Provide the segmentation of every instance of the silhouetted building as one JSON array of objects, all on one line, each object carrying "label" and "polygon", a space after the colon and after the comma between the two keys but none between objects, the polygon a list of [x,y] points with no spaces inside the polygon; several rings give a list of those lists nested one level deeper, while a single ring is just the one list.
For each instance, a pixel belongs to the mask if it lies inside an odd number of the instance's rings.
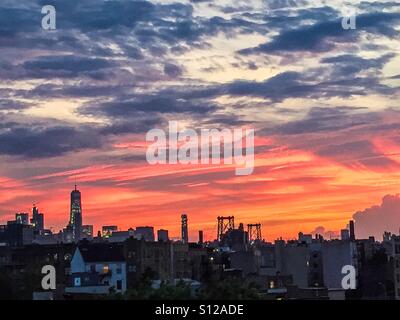
[{"label": "silhouetted building", "polygon": [[118,227],[115,225],[112,225],[108,226],[102,226],[102,237],[106,238],[110,237],[113,233],[114,232],[118,231]]},{"label": "silhouetted building", "polygon": [[390,253],[393,258],[393,270],[394,270],[393,274],[394,284],[395,296],[396,300],[400,300],[400,236],[397,236],[393,235],[392,238],[392,252]]},{"label": "silhouetted building", "polygon": [[129,231],[113,231],[112,234],[108,237],[107,238],[108,242],[122,242],[126,240],[131,237],[134,237],[134,230],[132,229],[127,230]]},{"label": "silhouetted building", "polygon": [[348,265],[354,266],[357,272],[358,265],[357,256],[357,248],[355,242],[351,241],[346,241],[334,240],[332,241],[327,241],[322,244],[323,271],[324,279],[324,284],[328,289],[333,288],[340,288],[342,287],[341,283],[343,278],[342,270],[343,266]]},{"label": "silhouetted building", "polygon": [[93,238],[93,225],[83,225],[82,228],[82,238],[91,239]]},{"label": "silhouetted building", "polygon": [[146,226],[142,227],[137,227],[135,231],[135,238],[140,239],[142,239],[146,241],[154,241],[154,228],[149,226]]},{"label": "silhouetted building", "polygon": [[20,224],[28,225],[29,223],[29,214],[27,213],[16,213],[15,217],[15,221]]},{"label": "silhouetted building", "polygon": [[350,239],[351,241],[355,241],[356,237],[355,236],[355,232],[354,221],[352,220],[350,220],[349,225],[350,235]]},{"label": "silhouetted building", "polygon": [[6,244],[10,246],[21,246],[31,244],[34,238],[34,230],[33,226],[29,225],[20,224],[15,221],[8,221],[6,225],[0,226],[0,243]]},{"label": "silhouetted building", "polygon": [[70,218],[69,225],[71,226],[72,230],[72,234],[73,240],[74,242],[78,242],[81,238],[82,228],[82,209],[81,194],[79,190],[77,190],[77,186],[75,184],[75,189],[71,192],[70,207]]},{"label": "silhouetted building", "polygon": [[350,238],[350,234],[348,229],[342,229],[341,232],[341,240],[349,240]]},{"label": "silhouetted building", "polygon": [[186,214],[182,214],[181,219],[181,234],[182,242],[184,243],[188,243],[188,219]]},{"label": "silhouetted building", "polygon": [[161,229],[157,231],[157,239],[158,241],[162,241],[166,242],[169,241],[169,237],[168,230]]},{"label": "silhouetted building", "polygon": [[204,237],[203,232],[201,229],[199,232],[199,238],[198,242],[199,244],[203,244],[204,242]]},{"label": "silhouetted building", "polygon": [[40,233],[44,228],[44,216],[43,214],[39,212],[38,208],[34,205],[32,211],[32,216],[31,223],[33,226],[35,232]]},{"label": "silhouetted building", "polygon": [[248,243],[248,234],[245,230],[244,232],[244,227],[242,223],[241,222],[238,229],[230,229],[225,233],[222,236],[220,241],[222,246],[226,246],[234,250],[243,250]]}]

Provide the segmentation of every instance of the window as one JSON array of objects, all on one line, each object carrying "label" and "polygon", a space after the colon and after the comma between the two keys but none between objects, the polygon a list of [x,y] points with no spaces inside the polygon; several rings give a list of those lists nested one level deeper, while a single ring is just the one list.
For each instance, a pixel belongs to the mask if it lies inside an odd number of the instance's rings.
[{"label": "window", "polygon": [[80,287],[81,285],[81,278],[80,277],[76,277],[75,279],[74,277],[74,286],[76,287]]},{"label": "window", "polygon": [[270,289],[274,289],[275,287],[275,282],[274,281],[270,281],[269,286]]},{"label": "window", "polygon": [[116,286],[117,288],[117,290],[122,290],[122,281],[121,280],[117,280]]},{"label": "window", "polygon": [[117,274],[121,274],[122,273],[122,269],[121,265],[117,265],[116,272]]},{"label": "window", "polygon": [[109,271],[109,265],[103,265],[103,273],[108,273]]},{"label": "window", "polygon": [[90,272],[92,272],[92,273],[96,271],[96,268],[94,264],[90,265]]}]

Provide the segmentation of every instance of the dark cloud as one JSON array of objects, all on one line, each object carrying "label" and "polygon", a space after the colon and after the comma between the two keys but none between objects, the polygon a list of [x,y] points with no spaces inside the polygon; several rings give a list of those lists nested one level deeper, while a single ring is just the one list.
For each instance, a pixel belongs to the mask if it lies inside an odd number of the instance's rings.
[{"label": "dark cloud", "polygon": [[99,102],[94,105],[90,104],[81,107],[79,111],[81,114],[106,116],[107,117],[119,119],[134,118],[139,114],[146,113],[179,113],[208,114],[216,110],[216,107],[208,102],[204,102],[200,101],[179,99],[160,94],[160,95],[149,96],[145,95],[137,95],[131,98],[116,100],[109,102]]},{"label": "dark cloud", "polygon": [[366,31],[373,34],[378,34],[393,38],[399,33],[395,28],[395,22],[400,20],[400,14],[396,13],[380,12],[382,13],[370,13],[357,16],[357,29],[351,31],[343,29],[341,25],[341,17],[331,21],[320,21],[311,25],[307,25],[292,29],[287,30],[274,37],[271,41],[254,48],[246,49],[239,51],[243,54],[263,53],[278,54],[287,51],[292,52],[299,51],[326,52],[332,50],[336,45],[336,43],[356,42],[360,34],[360,30]]},{"label": "dark cloud", "polygon": [[17,101],[9,99],[0,99],[0,110],[5,111],[20,111],[28,108],[33,106],[35,104],[23,102],[21,101]]},{"label": "dark cloud", "polygon": [[153,114],[148,114],[144,115],[140,115],[130,120],[117,120],[112,122],[112,124],[103,127],[100,131],[101,134],[106,135],[118,135],[132,133],[143,133],[148,131],[154,128],[162,126],[166,122],[163,118],[157,115]]},{"label": "dark cloud", "polygon": [[168,75],[168,76],[172,78],[176,78],[182,75],[183,72],[181,67],[180,67],[176,65],[171,63],[168,63],[164,65],[164,73]]},{"label": "dark cloud", "polygon": [[39,57],[24,63],[23,66],[26,70],[50,70],[54,72],[61,71],[69,72],[90,71],[112,67],[113,65],[111,62],[104,59],[96,58],[81,57],[70,55],[63,56],[45,56]]},{"label": "dark cloud", "polygon": [[72,151],[77,151],[89,148],[97,148],[101,147],[101,138],[92,130],[88,128],[76,128],[64,126],[60,126],[48,128],[33,128],[16,126],[0,133],[0,154],[15,156],[21,156],[25,158],[38,158],[59,156]]},{"label": "dark cloud", "polygon": [[45,56],[36,58],[26,62],[22,65],[27,77],[34,78],[47,78],[51,77],[72,78],[82,76],[88,76],[98,80],[107,78],[107,73],[102,70],[113,67],[113,63],[107,60],[98,58],[81,57],[69,55],[63,56]]},{"label": "dark cloud", "polygon": [[380,72],[384,65],[390,61],[391,59],[395,57],[395,54],[386,54],[378,58],[372,59],[367,59],[354,55],[346,54],[333,57],[325,58],[321,60],[321,63],[328,64],[332,64],[334,67],[334,73],[331,77],[348,77],[359,72],[367,70],[372,69],[376,72]]},{"label": "dark cloud", "polygon": [[[0,5],[0,45],[4,53],[0,68],[0,78],[7,83],[24,80],[42,80],[35,88],[15,86],[0,90],[3,100],[0,107],[4,112],[24,110],[30,106],[23,99],[38,99],[43,100],[55,98],[69,99],[86,98],[87,102],[77,110],[77,115],[106,118],[108,124],[103,126],[88,125],[89,129],[79,129],[63,124],[61,128],[71,130],[70,135],[79,139],[81,133],[87,132],[87,136],[95,135],[99,140],[93,139],[95,147],[104,142],[102,138],[111,135],[142,132],[163,123],[168,116],[193,120],[202,125],[240,125],[249,123],[235,111],[245,111],[250,102],[229,105],[234,111],[228,113],[215,99],[221,96],[265,98],[269,105],[292,98],[318,99],[336,97],[349,97],[374,93],[389,95],[399,89],[381,84],[381,69],[394,56],[389,54],[373,59],[366,59],[354,52],[327,58],[319,58],[321,63],[317,70],[306,68],[301,71],[286,71],[261,81],[237,80],[220,84],[191,79],[180,58],[182,54],[196,48],[211,48],[211,37],[221,34],[227,38],[234,38],[240,34],[275,34],[271,41],[257,48],[251,48],[241,53],[268,53],[305,51],[323,52],[331,48],[335,43],[359,40],[359,32],[348,32],[341,29],[337,11],[330,7],[302,7],[304,2],[285,0],[265,1],[264,6],[270,10],[263,12],[246,3],[237,7],[217,5],[211,2],[206,4],[226,14],[222,16],[215,15],[211,17],[195,14],[196,0],[189,3],[155,3],[148,1],[109,1],[87,0],[75,3],[62,0],[43,0],[12,2],[7,0]],[[353,112],[336,108],[330,111],[315,108],[303,119],[274,128],[274,134],[290,135],[332,131],[365,125],[373,116],[353,116]],[[358,17],[358,27],[367,33],[392,37],[398,14],[385,12],[363,14]],[[46,125],[24,131],[24,123],[10,125],[10,144],[2,151],[8,154],[24,154],[23,149],[11,146],[13,132],[19,132],[22,140],[30,142],[34,139],[45,141],[48,129],[54,130],[50,119]],[[42,5],[54,5],[57,10],[57,31],[45,32],[40,27]],[[256,70],[267,65],[266,61],[236,54],[228,63],[239,68]],[[63,154],[63,148],[53,141],[49,145],[49,154]],[[80,150],[79,144],[68,140],[63,144],[66,150]],[[251,105],[252,108],[266,106],[260,103]],[[62,142],[62,133],[53,134]],[[320,150],[321,154],[328,154],[331,150]],[[214,68],[224,69],[216,63]],[[91,145],[83,139],[83,145]]]},{"label": "dark cloud", "polygon": [[288,135],[292,135],[312,133],[329,132],[352,128],[368,124],[379,119],[378,115],[371,113],[363,113],[363,108],[340,107],[328,108],[315,107],[310,109],[305,118],[301,120],[293,121],[283,124],[274,129],[274,133]]}]

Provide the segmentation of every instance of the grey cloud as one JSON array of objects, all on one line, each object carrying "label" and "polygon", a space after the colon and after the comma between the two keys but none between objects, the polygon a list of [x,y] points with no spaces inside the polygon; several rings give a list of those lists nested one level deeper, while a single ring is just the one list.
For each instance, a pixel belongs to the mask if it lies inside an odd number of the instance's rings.
[{"label": "grey cloud", "polygon": [[99,148],[101,145],[101,139],[94,131],[87,128],[76,128],[64,126],[59,126],[47,128],[32,128],[16,126],[0,133],[0,154],[15,156],[20,156],[28,158],[36,158],[60,156],[68,152],[91,148]]},{"label": "grey cloud", "polygon": [[245,49],[239,52],[243,54],[262,53],[278,54],[286,51],[290,52],[301,51],[326,52],[333,49],[337,43],[344,42],[354,42],[358,39],[360,30],[366,31],[370,33],[384,35],[393,38],[398,34],[395,28],[395,22],[400,20],[400,14],[396,13],[380,12],[382,13],[370,13],[357,16],[357,29],[352,32],[345,30],[341,27],[341,18],[329,21],[320,21],[311,25],[301,26],[295,29],[285,30],[275,37],[269,42],[254,48]]},{"label": "grey cloud", "polygon": [[378,239],[382,239],[383,232],[387,231],[398,234],[400,225],[400,195],[386,195],[382,200],[381,205],[376,205],[361,211],[356,212],[353,216],[355,223],[355,230],[357,238],[366,238],[371,235],[375,236]]}]

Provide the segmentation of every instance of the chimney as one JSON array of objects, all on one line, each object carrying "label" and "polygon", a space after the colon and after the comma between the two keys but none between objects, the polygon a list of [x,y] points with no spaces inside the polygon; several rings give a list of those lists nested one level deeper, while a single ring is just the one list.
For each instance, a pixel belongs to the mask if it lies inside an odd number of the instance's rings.
[{"label": "chimney", "polygon": [[355,241],[355,234],[354,221],[352,220],[351,219],[349,223],[350,235],[350,239],[351,241]]},{"label": "chimney", "polygon": [[201,244],[203,244],[203,232],[201,229],[199,232],[199,239],[198,243]]}]

